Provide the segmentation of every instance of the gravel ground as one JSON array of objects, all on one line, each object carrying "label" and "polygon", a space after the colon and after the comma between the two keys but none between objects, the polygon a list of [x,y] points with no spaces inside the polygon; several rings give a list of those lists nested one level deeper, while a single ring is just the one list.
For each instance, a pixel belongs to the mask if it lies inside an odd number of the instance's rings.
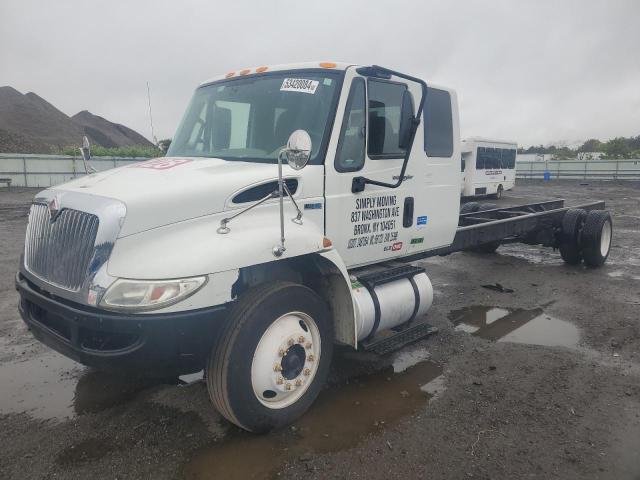
[{"label": "gravel ground", "polygon": [[[568,205],[603,198],[614,217],[613,245],[608,263],[598,270],[563,265],[556,251],[516,244],[500,247],[496,255],[461,253],[422,261],[435,287],[435,300],[427,320],[441,330],[436,334],[385,358],[339,349],[328,386],[310,412],[290,428],[264,436],[247,435],[226,423],[210,406],[203,382],[123,378],[87,369],[35,342],[18,317],[13,279],[22,246],[28,204],[35,190],[0,189],[0,445],[0,479],[70,478],[121,479],[224,478],[484,478],[640,479],[640,243],[640,183],[554,181],[549,183],[520,183],[499,202],[502,206],[540,199],[565,198]],[[514,292],[488,290],[481,285],[497,283]]]}]

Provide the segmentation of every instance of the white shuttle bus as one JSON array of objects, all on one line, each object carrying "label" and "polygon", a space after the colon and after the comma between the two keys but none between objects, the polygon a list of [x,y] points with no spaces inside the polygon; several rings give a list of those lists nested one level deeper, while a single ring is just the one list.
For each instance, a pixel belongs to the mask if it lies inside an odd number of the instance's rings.
[{"label": "white shuttle bus", "polygon": [[461,197],[484,196],[492,196],[496,198],[501,198],[504,191],[511,190],[515,183],[515,166],[517,147],[517,143],[472,137],[462,141],[461,178]]}]

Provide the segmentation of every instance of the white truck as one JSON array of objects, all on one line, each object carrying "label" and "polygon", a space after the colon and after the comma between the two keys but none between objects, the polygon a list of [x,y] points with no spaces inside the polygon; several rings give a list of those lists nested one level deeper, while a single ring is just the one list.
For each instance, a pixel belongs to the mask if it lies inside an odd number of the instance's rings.
[{"label": "white truck", "polygon": [[187,373],[203,370],[212,403],[226,419],[249,431],[262,432],[291,423],[311,405],[326,381],[334,343],[385,353],[434,331],[422,318],[433,301],[433,287],[423,268],[411,264],[414,260],[469,249],[494,251],[500,243],[514,241],[558,247],[567,262],[599,266],[607,259],[611,238],[611,218],[600,201],[569,209],[559,200],[496,210],[469,203],[459,214],[459,158],[458,112],[455,92],[385,68],[323,62],[248,69],[218,77],[198,87],[165,157],[85,176],[39,193],[31,206],[23,256],[15,284],[20,296],[19,311],[36,338],[65,355],[96,368]]},{"label": "white truck", "polygon": [[461,150],[461,197],[490,196],[497,199],[501,198],[504,192],[513,189],[515,184],[517,143],[474,137],[463,140]]}]

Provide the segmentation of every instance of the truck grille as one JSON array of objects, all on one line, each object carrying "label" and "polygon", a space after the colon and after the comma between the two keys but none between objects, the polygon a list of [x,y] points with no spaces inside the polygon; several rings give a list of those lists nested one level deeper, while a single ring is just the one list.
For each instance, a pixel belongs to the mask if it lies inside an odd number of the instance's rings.
[{"label": "truck grille", "polygon": [[43,280],[62,288],[75,291],[79,290],[83,283],[92,257],[99,223],[98,216],[72,209],[62,209],[53,221],[48,207],[43,204],[33,204],[30,211],[25,244],[25,266],[29,271]]}]

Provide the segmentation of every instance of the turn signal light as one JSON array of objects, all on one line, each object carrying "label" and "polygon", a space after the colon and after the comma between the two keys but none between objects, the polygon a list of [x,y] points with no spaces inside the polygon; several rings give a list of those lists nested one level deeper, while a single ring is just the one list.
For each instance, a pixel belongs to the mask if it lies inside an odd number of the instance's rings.
[{"label": "turn signal light", "polygon": [[329,238],[325,237],[323,237],[323,246],[324,248],[328,248],[332,246],[332,242]]}]

